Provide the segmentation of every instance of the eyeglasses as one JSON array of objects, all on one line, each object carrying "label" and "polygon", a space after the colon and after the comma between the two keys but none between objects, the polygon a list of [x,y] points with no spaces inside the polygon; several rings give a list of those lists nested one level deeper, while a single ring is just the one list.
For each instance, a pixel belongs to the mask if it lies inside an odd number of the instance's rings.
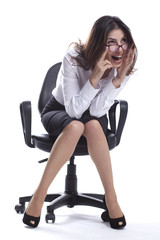
[{"label": "eyeglasses", "polygon": [[117,44],[110,45],[106,44],[104,45],[108,47],[110,52],[117,52],[118,51],[120,47],[125,51],[128,49],[128,43],[124,43],[120,45],[116,43]]}]

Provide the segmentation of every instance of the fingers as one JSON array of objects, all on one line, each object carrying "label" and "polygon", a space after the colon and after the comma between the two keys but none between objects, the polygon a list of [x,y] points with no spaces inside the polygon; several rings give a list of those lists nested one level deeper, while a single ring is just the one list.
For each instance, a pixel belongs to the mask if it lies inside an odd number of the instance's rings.
[{"label": "fingers", "polygon": [[131,54],[130,61],[132,65],[136,52],[136,48],[134,49],[133,50]]},{"label": "fingers", "polygon": [[105,67],[110,69],[110,68],[114,67],[113,66],[110,61],[106,60],[104,60],[104,65]]},{"label": "fingers", "polygon": [[130,58],[130,62],[132,65],[136,52],[136,47],[134,45],[131,47]]},{"label": "fingers", "polygon": [[131,56],[135,55],[136,51],[136,47],[135,47],[134,43],[133,43],[130,48],[129,51],[130,56]]},{"label": "fingers", "polygon": [[99,61],[97,64],[97,68],[98,67],[100,71],[104,72],[104,71],[113,67],[113,66],[110,61],[106,60],[101,61],[103,60]]},{"label": "fingers", "polygon": [[108,52],[108,47],[106,47],[100,58],[100,60],[105,60],[107,52]]},{"label": "fingers", "polygon": [[100,58],[98,62],[104,66],[108,66],[113,67],[110,61],[106,59],[106,56],[108,51],[108,47],[106,47]]},{"label": "fingers", "polygon": [[108,48],[105,48],[104,52],[102,54],[98,60],[97,60],[93,73],[94,77],[98,79],[102,79],[101,78],[106,70],[111,68],[113,67],[110,61],[106,59],[106,55],[108,51]]},{"label": "fingers", "polygon": [[134,44],[134,42],[129,49],[127,53],[125,58],[125,62],[127,65],[131,65],[133,62],[136,52],[136,48]]}]

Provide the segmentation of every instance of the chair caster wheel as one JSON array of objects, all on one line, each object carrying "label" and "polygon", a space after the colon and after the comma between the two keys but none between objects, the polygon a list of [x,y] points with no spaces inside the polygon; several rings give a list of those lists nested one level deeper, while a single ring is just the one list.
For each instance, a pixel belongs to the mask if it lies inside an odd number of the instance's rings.
[{"label": "chair caster wheel", "polygon": [[15,211],[18,213],[21,213],[22,215],[25,211],[25,203],[19,203],[21,204],[17,204],[15,207]]},{"label": "chair caster wheel", "polygon": [[109,220],[109,218],[108,211],[104,211],[101,215],[101,219],[105,222],[108,222]]},{"label": "chair caster wheel", "polygon": [[55,221],[55,214],[53,213],[47,213],[45,219],[47,224],[48,223],[54,223]]}]

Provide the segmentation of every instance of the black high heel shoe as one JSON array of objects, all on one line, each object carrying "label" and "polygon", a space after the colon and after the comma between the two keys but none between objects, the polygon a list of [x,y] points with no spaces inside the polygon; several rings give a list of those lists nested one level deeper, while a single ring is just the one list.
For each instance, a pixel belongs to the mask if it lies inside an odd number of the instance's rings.
[{"label": "black high heel shoe", "polygon": [[105,210],[104,215],[102,214],[104,217],[102,217],[104,221],[109,221],[111,228],[116,229],[120,229],[125,227],[126,226],[126,222],[124,214],[122,217],[118,218],[110,218],[108,209],[106,205],[105,197],[104,195],[103,201],[106,207],[106,212]]},{"label": "black high heel shoe", "polygon": [[29,215],[25,212],[23,219],[23,223],[33,228],[36,228],[38,226],[40,219],[40,217],[34,217]]}]

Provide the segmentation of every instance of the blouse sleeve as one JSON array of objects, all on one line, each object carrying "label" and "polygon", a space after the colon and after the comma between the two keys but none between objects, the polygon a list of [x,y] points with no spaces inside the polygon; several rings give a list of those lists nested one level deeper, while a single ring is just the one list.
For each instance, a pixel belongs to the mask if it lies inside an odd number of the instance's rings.
[{"label": "blouse sleeve", "polygon": [[80,118],[84,112],[84,111],[88,109],[92,101],[96,95],[100,89],[96,89],[91,85],[89,80],[87,80],[83,86],[81,86],[80,80],[76,70],[76,66],[74,66],[70,63],[66,57],[64,57],[61,70],[61,76],[62,92],[66,111],[70,117]]},{"label": "blouse sleeve", "polygon": [[106,82],[104,87],[101,87],[101,89],[98,94],[93,100],[90,107],[90,113],[91,115],[99,117],[105,115],[112,105],[113,105],[114,101],[122,89],[123,89],[130,77],[128,77],[130,76],[126,77],[124,81],[119,88],[115,88],[112,82],[112,80],[110,80]]}]

